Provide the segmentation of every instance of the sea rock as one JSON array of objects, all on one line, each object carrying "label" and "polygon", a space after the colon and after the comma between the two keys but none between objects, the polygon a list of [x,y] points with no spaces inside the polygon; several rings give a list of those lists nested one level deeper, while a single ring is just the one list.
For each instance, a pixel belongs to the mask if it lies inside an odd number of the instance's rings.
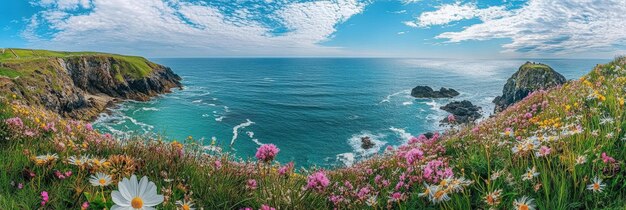
[{"label": "sea rock", "polygon": [[[3,63],[5,68],[16,69],[21,69],[25,66],[34,66],[35,70],[31,74],[15,79],[0,78],[0,92],[11,92],[28,105],[40,105],[65,117],[84,120],[90,120],[96,117],[111,105],[119,101],[130,99],[130,100],[145,101],[156,95],[169,92],[171,88],[181,88],[180,77],[172,72],[170,68],[153,63],[144,59],[137,58],[132,61],[127,60],[120,56],[102,55],[86,55],[82,56],[72,56],[53,58],[38,59],[15,64],[9,63]],[[142,65],[143,69],[138,69],[136,65]]]},{"label": "sea rock", "polygon": [[411,92],[411,96],[418,98],[450,98],[460,95],[458,94],[460,93],[453,89],[449,88],[443,88],[443,87],[438,91],[434,91],[431,87],[427,86],[418,86],[414,88],[413,88]]},{"label": "sea rock", "polygon": [[361,147],[366,150],[369,149],[373,148],[375,145],[375,144],[371,139],[369,136],[363,136],[365,137],[361,137],[361,143],[362,143]]},{"label": "sea rock", "polygon": [[474,105],[469,101],[464,100],[462,101],[457,101],[451,102],[444,106],[440,107],[440,109],[444,110],[450,113],[454,116],[454,121],[450,121],[450,118],[446,118],[441,121],[442,123],[455,124],[463,124],[467,123],[472,122],[482,117],[482,114],[480,113],[481,107]]},{"label": "sea rock", "polygon": [[495,113],[502,111],[508,107],[524,98],[534,91],[545,89],[563,84],[566,82],[566,78],[547,65],[533,62],[527,62],[521,66],[518,71],[509,78],[504,86],[501,96],[496,97],[493,101],[495,104]]}]

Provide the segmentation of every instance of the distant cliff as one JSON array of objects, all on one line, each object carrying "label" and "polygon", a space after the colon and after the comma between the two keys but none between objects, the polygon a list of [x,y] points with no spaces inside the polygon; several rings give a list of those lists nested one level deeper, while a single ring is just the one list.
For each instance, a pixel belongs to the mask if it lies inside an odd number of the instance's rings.
[{"label": "distant cliff", "polygon": [[156,95],[169,92],[171,88],[181,87],[179,76],[172,72],[170,68],[150,62],[146,58],[89,52],[77,53],[58,52],[37,50],[9,49],[0,54],[0,93],[6,97],[14,97],[20,99],[29,105],[41,105],[66,117],[85,120],[94,118],[108,106],[118,101],[127,99],[145,101]]}]

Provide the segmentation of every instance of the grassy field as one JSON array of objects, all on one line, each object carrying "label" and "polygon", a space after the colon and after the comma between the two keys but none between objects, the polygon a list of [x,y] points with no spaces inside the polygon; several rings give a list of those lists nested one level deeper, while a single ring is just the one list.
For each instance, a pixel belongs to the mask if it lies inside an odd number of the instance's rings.
[{"label": "grassy field", "polygon": [[8,48],[6,49],[0,49],[0,67],[6,69],[2,72],[8,72],[8,69],[12,69],[17,72],[23,75],[27,75],[39,69],[45,69],[45,64],[46,66],[51,58],[61,58],[68,59],[82,57],[93,57],[101,59],[110,59],[114,60],[113,66],[122,73],[118,77],[141,78],[150,74],[155,66],[157,65],[142,57],[136,56],[129,56],[105,53],[93,52],[64,52],[44,50],[22,49]]},{"label": "grassy field", "polygon": [[[456,128],[431,137],[421,136],[410,138],[407,145],[386,149],[384,153],[350,167],[330,169],[311,168],[299,169],[298,163],[278,163],[272,159],[281,152],[270,146],[260,147],[255,159],[242,160],[225,153],[213,142],[200,142],[191,137],[184,142],[171,142],[161,139],[137,138],[121,141],[92,129],[90,124],[61,118],[40,108],[23,106],[18,98],[6,98],[0,104],[0,136],[0,184],[0,209],[101,209],[122,201],[112,199],[117,191],[125,191],[121,180],[132,175],[145,176],[157,186],[155,191],[165,199],[155,206],[160,209],[184,208],[184,202],[208,209],[490,209],[626,209],[626,150],[624,97],[626,89],[626,58],[618,58],[612,62],[598,66],[582,78],[549,90],[535,92],[508,109],[476,125]],[[113,181],[105,186],[94,186],[88,179],[97,173],[103,173]]]}]

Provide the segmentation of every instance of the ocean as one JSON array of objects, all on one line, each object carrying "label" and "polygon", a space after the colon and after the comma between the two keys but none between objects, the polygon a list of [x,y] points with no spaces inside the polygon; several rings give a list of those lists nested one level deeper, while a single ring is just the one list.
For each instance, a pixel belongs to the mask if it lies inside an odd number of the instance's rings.
[{"label": "ocean", "polygon": [[[501,93],[504,82],[527,60],[462,60],[440,59],[344,58],[198,58],[150,59],[157,63],[168,66],[183,78],[184,89],[157,97],[147,102],[128,101],[111,108],[109,113],[102,114],[94,123],[96,128],[123,138],[136,135],[159,135],[171,140],[181,141],[190,136],[201,140],[208,145],[213,138],[224,150],[244,159],[253,158],[259,144],[274,143],[280,150],[277,160],[283,163],[294,161],[297,167],[308,167],[314,165],[324,167],[334,167],[346,165],[380,152],[388,146],[396,146],[404,144],[410,136],[432,131],[441,131],[445,129],[438,122],[449,114],[438,108],[454,100],[467,100],[482,107],[484,116],[489,116],[493,109],[492,100]],[[568,79],[576,79],[587,73],[597,64],[606,63],[610,60],[576,59],[531,60],[549,65]],[[417,99],[410,96],[411,89],[418,85],[427,85],[437,89],[444,87],[457,89],[462,95],[452,99]],[[376,146],[367,150],[362,149],[360,143],[363,136],[371,137]]]}]

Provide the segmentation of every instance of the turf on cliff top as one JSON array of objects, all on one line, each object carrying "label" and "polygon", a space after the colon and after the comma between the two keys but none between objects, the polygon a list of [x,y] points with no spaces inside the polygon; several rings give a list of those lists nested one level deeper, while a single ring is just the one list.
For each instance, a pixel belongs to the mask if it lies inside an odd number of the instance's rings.
[{"label": "turf on cliff top", "polygon": [[533,92],[525,98],[477,124],[466,124],[432,135],[411,137],[406,145],[395,148],[390,147],[382,153],[348,167],[328,168],[300,168],[297,163],[279,163],[274,159],[281,154],[280,149],[271,144],[260,145],[254,159],[242,160],[222,151],[221,146],[190,137],[181,142],[140,136],[122,140],[94,129],[87,120],[104,110],[107,104],[124,99],[147,100],[152,96],[180,86],[180,78],[167,68],[138,57],[93,53],[69,53],[34,50],[8,49],[1,54],[0,147],[0,209],[148,209],[152,207],[162,209],[411,209],[626,209],[625,131],[626,58],[620,57],[609,63],[597,66],[583,77],[552,88]]}]

